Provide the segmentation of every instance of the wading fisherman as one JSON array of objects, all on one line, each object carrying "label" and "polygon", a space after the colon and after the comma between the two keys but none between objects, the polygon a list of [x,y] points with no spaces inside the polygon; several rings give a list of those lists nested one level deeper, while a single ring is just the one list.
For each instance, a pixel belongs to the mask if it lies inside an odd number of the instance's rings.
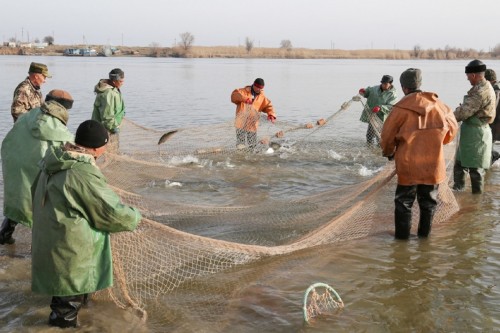
[{"label": "wading fisherman", "polygon": [[119,68],[115,68],[109,72],[109,79],[100,79],[94,89],[96,96],[94,103],[92,116],[91,119],[98,121],[107,129],[110,135],[110,140],[108,148],[108,151],[115,152],[119,149],[119,138],[120,126],[125,115],[125,106],[120,89],[124,83],[124,72]]},{"label": "wading fisherman", "polygon": [[[500,98],[500,87],[497,82],[496,72],[492,69],[487,68],[485,72],[485,79],[490,82],[494,90],[496,97],[496,111],[494,121],[490,125],[491,130],[492,132],[492,136],[493,144],[500,139],[500,102],[499,104]],[[500,158],[500,153],[492,149],[492,164]]]},{"label": "wading fisherman", "polygon": [[52,296],[50,307],[49,325],[61,327],[77,327],[77,317],[79,309],[85,304],[89,293],[107,288],[113,285],[113,271],[111,245],[109,233],[134,230],[141,219],[141,214],[135,208],[122,204],[118,195],[108,186],[105,178],[96,165],[96,159],[105,152],[109,136],[108,132],[98,121],[88,120],[80,124],[75,134],[75,144],[68,143],[63,147],[51,147],[40,164],[41,171],[34,185],[33,208],[34,219],[32,237],[32,291]]},{"label": "wading fisherman", "polygon": [[410,234],[413,202],[417,199],[420,210],[420,219],[418,227],[418,237],[425,237],[429,235],[437,204],[438,185],[446,180],[446,169],[443,146],[453,140],[458,130],[458,125],[451,109],[441,101],[435,93],[420,91],[422,78],[420,69],[409,68],[400,75],[401,86],[405,95],[399,102],[395,104],[383,127],[381,135],[381,147],[384,155],[390,159],[394,158],[398,182],[395,195],[395,239],[408,239]]},{"label": "wading fisherman", "polygon": [[359,94],[367,99],[365,106],[360,118],[360,121],[368,123],[368,126],[366,134],[366,140],[369,145],[375,143],[379,144],[379,138],[370,121],[371,114],[376,114],[380,121],[383,123],[389,114],[397,98],[396,90],[393,85],[393,77],[389,75],[383,75],[383,76],[379,85],[359,89]]},{"label": "wading fisherman", "polygon": [[0,229],[0,244],[13,244],[15,241],[12,235],[18,222],[31,228],[32,224],[32,194],[31,187],[39,171],[38,163],[43,157],[50,146],[60,146],[67,142],[72,142],[74,137],[66,127],[69,116],[68,110],[72,108],[73,99],[68,92],[61,90],[51,90],[46,97],[45,103],[20,117],[15,123],[2,142],[1,149],[2,166],[4,186],[4,214],[5,218]]},{"label": "wading fisherman", "polygon": [[242,88],[234,90],[231,95],[231,102],[236,104],[236,116],[235,120],[236,134],[236,144],[238,148],[243,148],[246,146],[253,149],[257,143],[257,131],[259,123],[260,113],[261,112],[267,113],[267,119],[273,123],[276,121],[276,114],[273,106],[271,102],[265,95],[263,90],[265,84],[263,78],[257,78],[252,85]]},{"label": "wading fisherman", "polygon": [[454,167],[454,185],[452,189],[462,191],[465,187],[465,177],[467,172],[469,173],[473,195],[483,193],[484,187],[484,177],[485,171],[491,166],[492,144],[492,134],[489,124],[493,122],[495,117],[496,99],[494,90],[491,84],[485,78],[486,65],[481,60],[472,60],[465,68],[466,76],[472,87],[464,97],[464,101],[460,106],[456,108],[454,113],[457,121],[461,121],[459,147],[457,151]]}]

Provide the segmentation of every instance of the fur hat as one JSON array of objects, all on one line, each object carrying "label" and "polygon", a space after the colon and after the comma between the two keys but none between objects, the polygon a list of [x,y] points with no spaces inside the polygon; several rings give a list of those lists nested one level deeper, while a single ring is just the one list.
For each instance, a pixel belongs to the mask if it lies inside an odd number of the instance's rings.
[{"label": "fur hat", "polygon": [[416,90],[420,88],[422,81],[421,70],[419,69],[414,68],[410,68],[406,70],[401,74],[400,79],[401,86],[412,90]]},{"label": "fur hat", "polygon": [[74,100],[73,99],[71,95],[67,92],[63,90],[59,90],[55,89],[50,91],[47,95],[45,99],[46,102],[53,100],[57,102],[62,105],[62,106],[68,110],[72,108]]},{"label": "fur hat", "polygon": [[471,61],[465,68],[465,73],[476,73],[485,72],[486,70],[486,65],[481,61],[476,59],[476,60]]},{"label": "fur hat", "polygon": [[99,148],[103,146],[108,143],[109,139],[108,132],[102,124],[97,121],[93,120],[86,120],[80,124],[76,132],[75,139],[75,143],[81,146],[88,148]]}]

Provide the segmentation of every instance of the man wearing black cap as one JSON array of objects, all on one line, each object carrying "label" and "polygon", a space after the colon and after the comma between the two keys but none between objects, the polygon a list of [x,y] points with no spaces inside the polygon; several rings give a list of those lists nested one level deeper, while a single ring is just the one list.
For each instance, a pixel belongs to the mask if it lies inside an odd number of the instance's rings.
[{"label": "man wearing black cap", "polygon": [[98,121],[88,120],[80,124],[76,132],[74,144],[68,143],[63,147],[50,147],[40,165],[41,171],[34,185],[33,206],[34,218],[32,236],[32,291],[52,296],[50,306],[49,325],[60,327],[77,327],[78,312],[87,299],[87,294],[113,286],[113,267],[109,233],[134,230],[141,219],[141,213],[135,208],[122,204],[120,198],[108,185],[104,176],[96,165],[96,159],[104,153],[109,139],[108,131]]},{"label": "man wearing black cap", "polygon": [[459,147],[457,151],[454,167],[454,185],[452,189],[462,191],[465,187],[465,176],[468,171],[471,181],[472,193],[479,194],[483,192],[484,188],[484,178],[485,170],[488,169],[491,163],[492,143],[492,134],[489,124],[493,122],[495,115],[495,106],[496,100],[495,93],[492,86],[485,78],[486,65],[481,60],[472,60],[465,68],[466,75],[472,87],[464,98],[464,102],[457,108],[454,113],[457,121],[461,121]]},{"label": "man wearing black cap", "polygon": [[43,96],[41,92],[41,87],[45,82],[46,79],[51,77],[45,64],[31,62],[28,73],[28,77],[17,86],[14,92],[13,101],[11,107],[11,114],[15,123],[18,117],[36,107],[40,107],[43,101]]},{"label": "man wearing black cap", "polygon": [[410,68],[401,74],[400,79],[401,86],[405,95],[399,102],[395,104],[383,127],[381,135],[381,146],[384,156],[395,160],[398,182],[395,195],[395,239],[408,239],[410,234],[412,213],[412,207],[416,198],[420,209],[420,218],[418,228],[418,237],[427,237],[431,230],[432,222],[437,205],[437,196],[439,184],[446,180],[446,166],[444,157],[443,146],[453,140],[458,130],[458,125],[451,109],[441,101],[435,93],[420,91],[422,78],[420,69]]},{"label": "man wearing black cap", "polygon": [[248,147],[253,148],[257,145],[257,129],[259,124],[260,112],[266,113],[268,120],[274,123],[276,119],[276,115],[272,103],[265,95],[263,90],[265,85],[263,78],[257,78],[252,85],[239,89],[235,89],[231,95],[231,102],[236,104],[236,117],[235,121],[236,133],[236,145],[238,148],[242,148],[248,145]]},{"label": "man wearing black cap", "polygon": [[[359,94],[367,99],[364,109],[359,120],[368,124],[366,135],[367,144],[371,145],[375,141],[379,144],[380,133],[375,129],[381,126],[377,126],[383,123],[391,111],[393,105],[397,98],[396,90],[393,85],[393,77],[389,75],[383,75],[380,85],[373,86],[359,89]],[[375,114],[377,118],[374,117]]]},{"label": "man wearing black cap", "polygon": [[38,163],[43,157],[50,146],[62,146],[67,142],[73,141],[73,136],[66,127],[69,116],[68,110],[72,108],[73,98],[68,92],[61,90],[53,90],[48,93],[43,104],[20,117],[5,137],[1,146],[2,165],[4,184],[4,212],[5,218],[0,229],[0,244],[13,244],[15,240],[12,235],[18,222],[31,228],[32,224],[32,196],[31,187],[39,171]]},{"label": "man wearing black cap", "polygon": [[119,144],[119,139],[118,134],[120,130],[120,126],[125,115],[125,106],[120,89],[124,83],[124,72],[119,68],[115,68],[109,72],[109,79],[101,79],[95,87],[94,91],[96,95],[91,119],[98,121],[107,129],[110,134],[110,142],[108,150],[113,151],[117,151]]}]

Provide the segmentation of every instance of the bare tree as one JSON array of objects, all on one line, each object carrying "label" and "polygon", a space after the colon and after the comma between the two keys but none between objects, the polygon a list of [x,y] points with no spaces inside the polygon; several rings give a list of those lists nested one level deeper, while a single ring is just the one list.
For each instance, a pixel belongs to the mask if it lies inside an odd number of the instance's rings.
[{"label": "bare tree", "polygon": [[151,53],[149,54],[153,57],[159,57],[161,52],[161,45],[157,42],[152,42],[149,46],[151,49]]},{"label": "bare tree", "polygon": [[419,58],[421,54],[422,50],[421,46],[417,44],[417,45],[414,46],[413,51],[413,55],[415,58]]},{"label": "bare tree", "polygon": [[291,41],[287,39],[288,40],[282,40],[280,44],[280,48],[285,49],[288,51],[291,51],[293,47]]},{"label": "bare tree", "polygon": [[54,43],[54,37],[52,36],[45,36],[43,39],[43,41],[49,45],[53,45]]},{"label": "bare tree", "polygon": [[186,51],[187,51],[192,47],[194,40],[194,35],[193,35],[189,32],[184,32],[179,35],[181,38],[180,46]]},{"label": "bare tree", "polygon": [[491,53],[492,55],[492,56],[496,57],[500,57],[500,44],[497,44],[493,49]]},{"label": "bare tree", "polygon": [[248,53],[250,53],[254,46],[254,41],[248,37],[246,37],[245,43],[245,47]]}]

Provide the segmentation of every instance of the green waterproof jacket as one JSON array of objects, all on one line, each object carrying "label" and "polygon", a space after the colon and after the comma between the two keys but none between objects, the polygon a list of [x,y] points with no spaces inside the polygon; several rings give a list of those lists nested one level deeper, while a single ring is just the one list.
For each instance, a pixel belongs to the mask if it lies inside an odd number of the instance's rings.
[{"label": "green waterproof jacket", "polygon": [[492,136],[491,130],[489,124],[492,123],[495,116],[496,98],[495,93],[490,83],[484,79],[472,87],[464,98],[464,103],[455,109],[454,113],[457,121],[462,121],[460,132],[459,147],[456,154],[456,158],[464,168],[479,168],[488,169],[491,164]]},{"label": "green waterproof jacket", "polygon": [[366,101],[365,107],[361,114],[360,121],[367,123],[369,122],[369,116],[372,112],[373,107],[378,106],[382,109],[377,113],[376,113],[383,123],[390,113],[392,109],[392,107],[395,103],[397,98],[396,90],[392,84],[390,89],[383,91],[380,87],[380,85],[365,88],[365,92],[363,97],[367,98],[367,103]]},{"label": "green waterproof jacket", "polygon": [[42,104],[42,106],[20,116],[2,142],[1,149],[2,166],[4,185],[4,215],[12,220],[27,226],[32,227],[32,202],[31,187],[39,171],[38,162],[43,158],[49,146],[60,146],[67,142],[73,141],[74,137],[67,128],[68,112],[62,105],[53,100]]},{"label": "green waterproof jacket", "polygon": [[117,133],[125,115],[125,105],[121,93],[119,89],[111,85],[107,79],[101,79],[95,87],[94,91],[96,95],[93,108],[92,119],[100,122],[110,133]]},{"label": "green waterproof jacket", "polygon": [[46,156],[40,163],[41,171],[33,189],[33,204],[34,222],[32,232],[32,291],[55,296],[67,296],[91,293],[112,286],[113,282],[112,255],[109,233],[134,230],[142,217],[137,209],[122,204],[118,195],[108,186],[105,178],[96,165],[93,157],[81,151],[69,143],[64,147],[50,148]]}]

